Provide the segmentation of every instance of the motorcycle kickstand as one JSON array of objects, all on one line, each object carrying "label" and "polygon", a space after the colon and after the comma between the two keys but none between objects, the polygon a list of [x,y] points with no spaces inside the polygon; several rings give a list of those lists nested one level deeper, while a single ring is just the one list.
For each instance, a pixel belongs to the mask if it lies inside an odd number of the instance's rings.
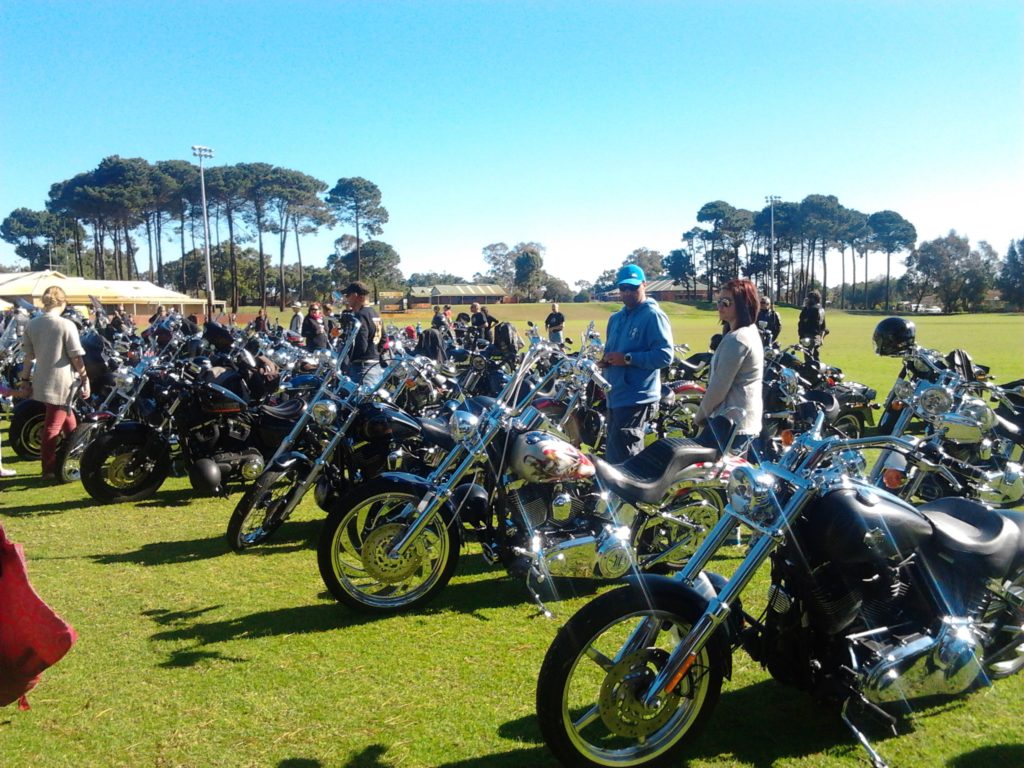
[{"label": "motorcycle kickstand", "polygon": [[[855,737],[863,749],[867,752],[873,768],[891,768],[885,760],[872,746],[870,742],[867,738],[854,724],[847,714],[847,710],[853,698],[847,698],[844,703],[841,712],[841,718],[845,724]],[[894,732],[895,734],[895,727],[893,727]]]},{"label": "motorcycle kickstand", "polygon": [[547,607],[539,593],[533,586],[531,582],[531,577],[536,575],[538,584],[544,583],[547,579],[545,575],[539,571],[535,563],[532,563],[527,570],[525,582],[526,587],[539,611],[545,618],[552,619],[556,618],[554,613]]}]

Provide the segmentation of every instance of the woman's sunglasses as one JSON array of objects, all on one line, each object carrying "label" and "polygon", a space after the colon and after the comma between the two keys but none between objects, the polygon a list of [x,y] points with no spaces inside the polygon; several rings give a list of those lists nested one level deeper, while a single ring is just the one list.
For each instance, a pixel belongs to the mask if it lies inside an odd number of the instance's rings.
[{"label": "woman's sunglasses", "polygon": [[721,308],[727,308],[733,305],[733,302],[732,298],[724,297],[717,300],[717,306]]}]

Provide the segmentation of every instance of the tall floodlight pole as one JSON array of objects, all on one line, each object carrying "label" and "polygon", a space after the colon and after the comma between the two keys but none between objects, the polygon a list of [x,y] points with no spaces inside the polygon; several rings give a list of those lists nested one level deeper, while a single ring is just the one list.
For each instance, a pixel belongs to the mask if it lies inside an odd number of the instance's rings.
[{"label": "tall floodlight pole", "polygon": [[772,195],[765,198],[765,202],[770,205],[770,246],[769,267],[768,296],[774,300],[775,260],[776,253],[774,219],[774,203],[782,201],[779,196]]},{"label": "tall floodlight pole", "polygon": [[206,317],[208,321],[213,319],[214,289],[213,285],[209,242],[210,234],[205,186],[204,168],[203,160],[213,158],[213,150],[205,146],[193,145],[191,148],[194,156],[199,159],[199,164],[201,184],[201,199],[203,212],[204,230],[204,247],[207,290],[207,310]]}]

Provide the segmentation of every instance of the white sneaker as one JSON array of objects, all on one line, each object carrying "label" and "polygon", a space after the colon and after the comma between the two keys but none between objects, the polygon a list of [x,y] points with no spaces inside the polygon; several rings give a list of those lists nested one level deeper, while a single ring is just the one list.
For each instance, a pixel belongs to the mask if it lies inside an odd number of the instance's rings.
[{"label": "white sneaker", "polygon": [[17,473],[16,470],[7,468],[0,468],[0,477],[11,477],[16,476]]}]

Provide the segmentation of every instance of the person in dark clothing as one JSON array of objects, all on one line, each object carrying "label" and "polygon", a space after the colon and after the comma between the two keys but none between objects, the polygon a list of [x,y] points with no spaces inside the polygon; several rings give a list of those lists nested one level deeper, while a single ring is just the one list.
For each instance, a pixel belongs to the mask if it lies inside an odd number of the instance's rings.
[{"label": "person in dark clothing", "polygon": [[759,330],[763,332],[767,332],[769,338],[766,341],[766,345],[776,342],[781,332],[781,319],[778,313],[774,309],[770,298],[762,296],[760,302],[760,310],[757,317],[757,325]]},{"label": "person in dark clothing", "polygon": [[808,356],[818,361],[824,336],[828,334],[825,318],[825,311],[821,304],[821,294],[817,291],[812,289],[807,295],[804,306],[801,310],[798,321],[798,334],[801,341],[808,340]]},{"label": "person in dark clothing", "polygon": [[564,314],[559,311],[559,305],[556,303],[551,303],[551,311],[545,320],[544,324],[548,334],[549,341],[561,344],[563,341],[563,334],[565,319]]},{"label": "person in dark clothing", "polygon": [[351,316],[360,321],[360,327],[352,347],[346,370],[348,376],[358,383],[369,386],[375,385],[379,380],[383,372],[375,340],[379,337],[381,320],[376,309],[367,303],[369,289],[362,281],[354,281],[343,291]]},{"label": "person in dark clothing", "polygon": [[267,333],[270,329],[269,319],[265,308],[260,308],[256,317],[253,321],[253,330],[258,333]]},{"label": "person in dark clothing", "polygon": [[320,304],[314,302],[310,306],[308,315],[304,318],[301,329],[301,333],[305,340],[307,349],[314,350],[325,349],[329,348],[329,339],[326,322],[324,318]]}]

